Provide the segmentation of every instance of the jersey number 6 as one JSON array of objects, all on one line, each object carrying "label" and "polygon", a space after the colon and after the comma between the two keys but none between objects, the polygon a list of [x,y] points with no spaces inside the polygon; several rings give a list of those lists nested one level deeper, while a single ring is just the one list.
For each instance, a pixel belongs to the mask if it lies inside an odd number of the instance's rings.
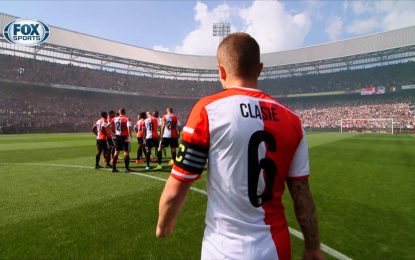
[{"label": "jersey number 6", "polygon": [[[263,203],[272,199],[273,195],[273,186],[276,174],[277,174],[277,167],[274,161],[268,158],[264,158],[258,161],[258,151],[259,145],[264,141],[268,150],[272,152],[276,151],[277,147],[275,139],[271,133],[264,131],[256,131],[251,137],[249,141],[248,150],[248,193],[249,199],[251,203],[254,207],[260,207]],[[260,195],[257,194],[257,190],[261,169],[264,169],[265,188],[264,192]]]}]

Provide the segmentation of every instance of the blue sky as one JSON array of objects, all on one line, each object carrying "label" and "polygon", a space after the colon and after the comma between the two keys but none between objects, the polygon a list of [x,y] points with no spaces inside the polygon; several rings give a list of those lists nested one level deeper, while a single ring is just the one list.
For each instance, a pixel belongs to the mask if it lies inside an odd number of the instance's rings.
[{"label": "blue sky", "polygon": [[246,31],[257,39],[263,52],[279,51],[355,37],[368,34],[415,25],[415,1],[408,0],[390,1],[351,1],[347,0],[337,1],[221,1],[83,1],[67,1],[1,1],[0,12],[22,17],[38,19],[48,24],[129,44],[152,49],[191,54],[214,55],[219,40],[212,37],[212,22],[220,20],[231,22],[232,31]]}]

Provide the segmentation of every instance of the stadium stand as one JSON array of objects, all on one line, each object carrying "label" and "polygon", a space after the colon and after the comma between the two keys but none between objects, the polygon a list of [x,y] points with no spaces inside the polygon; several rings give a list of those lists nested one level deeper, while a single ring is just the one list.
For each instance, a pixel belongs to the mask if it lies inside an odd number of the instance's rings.
[{"label": "stadium stand", "polygon": [[50,132],[81,132],[90,131],[92,123],[96,121],[102,111],[117,110],[121,107],[127,108],[127,114],[135,123],[138,112],[152,111],[157,110],[163,113],[168,106],[175,108],[175,112],[180,120],[186,120],[188,112],[195,100],[185,100],[151,98],[151,99],[140,97],[71,90],[37,86],[30,86],[18,84],[2,84],[0,88],[0,133],[27,133]]},{"label": "stadium stand", "polygon": [[[206,56],[184,55],[154,51],[50,26],[51,36],[47,42],[37,47],[21,46],[10,44],[0,34],[0,133],[89,131],[90,125],[102,111],[115,110],[122,106],[126,107],[130,117],[134,120],[138,112],[152,110],[164,111],[167,106],[174,107],[180,119],[184,121],[194,102],[199,98],[222,90],[217,79],[216,56]],[[274,53],[267,53],[260,56],[265,66],[258,86],[294,109],[301,117],[306,128],[310,130],[337,130],[341,118],[393,118],[398,128],[412,129],[415,123],[415,26],[341,41]],[[360,96],[360,90],[367,87],[385,87],[387,94],[372,96]],[[0,28],[17,17],[0,13]],[[363,127],[363,121],[357,121],[355,127]]]},{"label": "stadium stand", "polygon": [[148,96],[188,96],[201,97],[211,94],[220,90],[220,86],[219,82],[187,80],[177,80],[158,78],[153,78],[146,76],[139,76],[81,67],[68,64],[61,64],[45,61],[24,58],[7,55],[0,55],[0,77],[8,79],[14,79],[38,83],[53,83],[120,91],[138,92],[143,93]]},{"label": "stadium stand", "polygon": [[[89,92],[76,90],[57,89],[48,87],[20,85],[16,84],[2,84],[0,91],[0,133],[60,132],[83,132],[88,131],[92,123],[99,115],[101,111],[115,110],[122,106],[126,107],[130,118],[134,121],[138,112],[155,110],[164,111],[167,106],[174,107],[180,120],[184,122],[195,100],[183,99],[169,99],[154,97],[150,98]],[[294,109],[302,118],[304,127],[308,130],[325,129],[339,129],[340,118],[395,118],[395,128],[409,129],[415,125],[415,115],[412,109],[415,103],[415,95],[406,95],[406,93],[396,93],[383,96],[371,96],[347,95],[322,97],[286,98],[280,100],[285,104]],[[357,128],[364,127],[361,121],[355,123]]]},{"label": "stadium stand", "polygon": [[[212,94],[221,90],[219,82],[187,80],[175,80],[132,75],[87,68],[77,66],[60,64],[6,55],[0,55],[0,77],[8,79],[15,79],[38,83],[53,83],[105,89],[118,91],[139,92],[149,96],[176,96],[180,97],[187,96],[200,97]],[[348,92],[359,90],[364,87],[380,86],[391,87],[399,87],[406,84],[415,84],[415,62],[403,63],[371,68],[312,75],[298,76],[274,79],[264,79],[259,82],[259,88],[272,95],[281,95],[335,91],[344,91]]]},{"label": "stadium stand", "polygon": [[[400,93],[383,96],[368,96],[352,95],[331,97],[309,98],[296,99],[297,101],[291,101],[287,99],[287,103],[299,114],[303,121],[303,126],[307,129],[319,129],[323,128],[334,129],[338,129],[340,125],[340,119],[363,119],[394,118],[394,128],[411,128],[415,123],[415,114],[411,111],[410,107],[415,101],[415,96]],[[364,128],[366,123],[362,121],[353,122],[355,128]]]},{"label": "stadium stand", "polygon": [[313,93],[333,91],[342,91],[349,92],[359,90],[365,87],[381,86],[388,87],[399,87],[403,85],[411,84],[415,83],[415,62],[407,62],[405,63],[395,64],[378,67],[367,68],[363,69],[347,70],[337,72],[318,74],[272,79],[261,80],[259,86],[263,90],[273,95],[281,95],[307,93]]}]

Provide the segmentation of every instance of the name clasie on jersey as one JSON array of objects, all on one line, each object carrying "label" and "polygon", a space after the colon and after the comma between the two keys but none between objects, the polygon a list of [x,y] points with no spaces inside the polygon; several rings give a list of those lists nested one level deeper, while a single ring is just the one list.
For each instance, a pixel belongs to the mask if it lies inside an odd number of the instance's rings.
[{"label": "name clasie on jersey", "polygon": [[277,109],[276,107],[271,105],[272,104],[268,104],[268,106],[260,106],[255,104],[252,107],[250,103],[241,103],[240,105],[240,109],[241,113],[244,118],[251,118],[265,120],[279,121],[279,119],[277,115]]}]

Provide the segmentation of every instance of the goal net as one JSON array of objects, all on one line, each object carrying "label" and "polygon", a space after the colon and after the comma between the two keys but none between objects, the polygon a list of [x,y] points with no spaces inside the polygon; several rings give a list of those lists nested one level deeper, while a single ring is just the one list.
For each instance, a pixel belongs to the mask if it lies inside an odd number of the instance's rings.
[{"label": "goal net", "polygon": [[388,118],[366,119],[357,119],[352,118],[348,119],[340,119],[340,133],[351,132],[374,133],[387,133],[394,134],[394,118]]}]

